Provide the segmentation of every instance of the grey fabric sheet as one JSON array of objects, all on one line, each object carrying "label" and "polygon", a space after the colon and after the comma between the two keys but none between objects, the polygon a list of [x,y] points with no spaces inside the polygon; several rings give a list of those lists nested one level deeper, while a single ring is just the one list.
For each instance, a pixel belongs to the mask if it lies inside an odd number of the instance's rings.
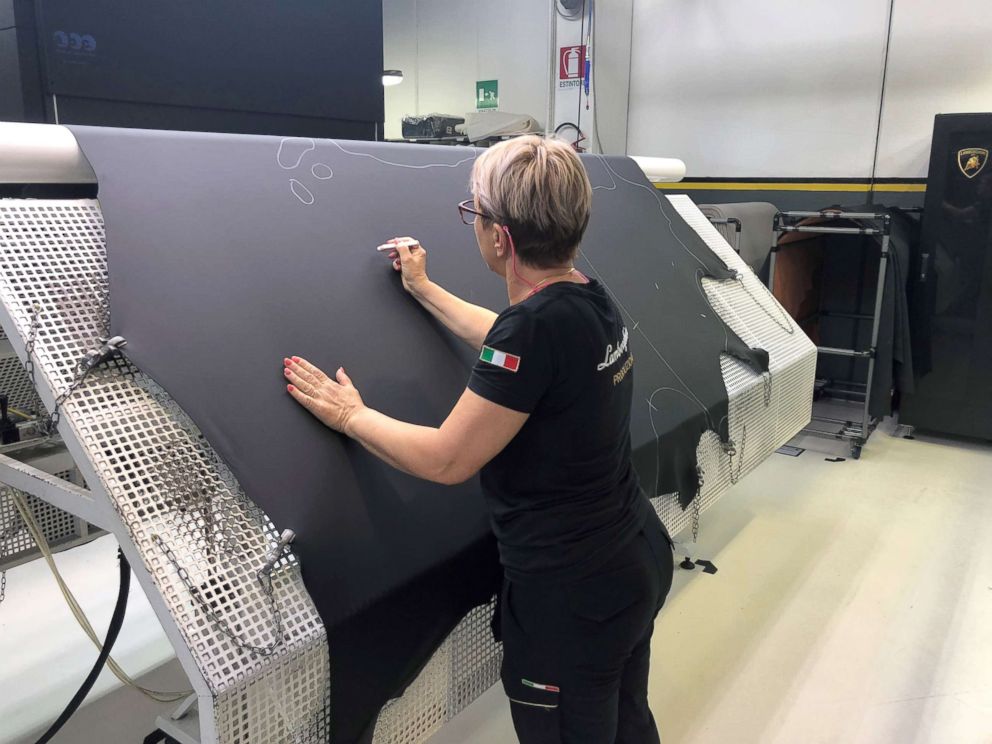
[{"label": "grey fabric sheet", "polygon": [[[428,248],[431,278],[469,301],[500,310],[507,302],[502,279],[486,273],[470,228],[460,224],[455,204],[466,197],[474,149],[71,127],[97,174],[108,242],[112,331],[127,338],[127,357],[160,383],[191,416],[252,497],[281,529],[294,529],[305,582],[329,631],[332,668],[347,683],[333,686],[335,741],[358,740],[386,698],[399,693],[461,613],[492,595],[499,574],[477,478],[457,487],[436,486],[398,473],[320,424],[285,394],[280,360],[296,353],[329,370],[344,365],[368,404],[399,419],[437,426],[463,391],[474,356],[408,297],[376,245],[395,235],[414,235]],[[684,507],[698,490],[694,450],[706,428],[727,435],[727,401],[718,356],[726,352],[746,360],[757,372],[767,369],[767,353],[750,349],[710,309],[700,286],[702,276],[730,279],[731,273],[627,158],[584,158],[595,188],[593,214],[577,267],[608,285],[626,314],[636,368],[632,432],[635,462],[648,495],[678,491]],[[356,693],[352,677],[361,677],[365,694]]]}]

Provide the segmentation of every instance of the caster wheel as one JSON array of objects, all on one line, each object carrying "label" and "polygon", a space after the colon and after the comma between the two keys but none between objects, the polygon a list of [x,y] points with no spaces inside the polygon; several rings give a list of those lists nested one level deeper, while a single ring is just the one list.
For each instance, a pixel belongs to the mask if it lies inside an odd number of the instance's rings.
[{"label": "caster wheel", "polygon": [[862,451],[862,447],[858,445],[852,446],[851,450],[851,454],[852,458],[856,460],[860,459]]}]

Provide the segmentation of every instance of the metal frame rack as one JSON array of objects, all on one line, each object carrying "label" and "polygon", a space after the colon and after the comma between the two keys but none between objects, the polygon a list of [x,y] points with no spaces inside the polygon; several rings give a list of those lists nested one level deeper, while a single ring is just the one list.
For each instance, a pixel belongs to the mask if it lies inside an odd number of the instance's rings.
[{"label": "metal frame rack", "polygon": [[[873,314],[869,316],[856,315],[848,316],[861,320],[872,319],[871,343],[867,349],[852,349],[818,346],[817,354],[868,359],[868,370],[863,393],[860,392],[861,383],[851,383],[851,390],[844,390],[845,396],[856,399],[864,398],[861,422],[814,415],[811,420],[842,426],[837,432],[807,427],[802,432],[810,434],[849,441],[851,457],[859,460],[862,449],[878,422],[870,413],[871,391],[874,374],[882,304],[890,250],[891,216],[885,213],[859,212],[846,212],[840,209],[827,209],[818,211],[783,211],[776,214],[773,222],[774,242],[771,248],[768,287],[773,293],[777,256],[782,236],[792,233],[802,233],[881,236],[881,250],[878,279]],[[859,226],[843,227],[816,224],[798,224],[810,218],[855,221]]]},{"label": "metal frame rack", "polygon": [[[15,460],[78,486],[85,486],[75,464],[64,445],[45,431],[41,413],[44,409],[31,380],[5,335],[0,330],[0,394],[7,395],[12,411],[17,410],[17,441],[0,446],[0,461]],[[27,503],[38,523],[41,531],[53,552],[64,550],[90,541],[103,534],[104,530],[88,523],[77,515],[66,512],[32,496],[27,496]],[[0,484],[0,604],[4,599],[4,571],[41,556],[41,551],[18,513],[13,501]]]}]

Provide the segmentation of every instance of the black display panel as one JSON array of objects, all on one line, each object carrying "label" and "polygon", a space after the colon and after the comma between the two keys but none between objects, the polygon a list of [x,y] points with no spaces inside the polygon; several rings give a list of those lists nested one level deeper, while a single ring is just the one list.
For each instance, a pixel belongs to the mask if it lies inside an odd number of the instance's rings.
[{"label": "black display panel", "polygon": [[918,374],[916,393],[903,401],[901,421],[926,430],[992,439],[992,246],[992,164],[988,163],[992,147],[992,114],[957,114],[936,116],[921,237],[921,259],[914,272],[911,299],[914,361]]},{"label": "black display panel", "polygon": [[382,3],[366,0],[226,0],[164,2],[156,0],[37,0],[49,91],[53,94],[94,99],[371,122],[383,121],[382,70]]},{"label": "black display panel", "polygon": [[0,26],[0,51],[0,121],[23,121],[24,115],[20,69],[16,28],[4,28]]}]

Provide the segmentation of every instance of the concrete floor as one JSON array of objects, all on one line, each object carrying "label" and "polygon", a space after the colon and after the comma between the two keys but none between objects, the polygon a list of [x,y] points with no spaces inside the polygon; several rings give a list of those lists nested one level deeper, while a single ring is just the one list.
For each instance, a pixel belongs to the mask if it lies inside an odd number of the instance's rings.
[{"label": "concrete floor", "polygon": [[[880,431],[873,436],[860,461],[828,462],[824,458],[847,452],[840,443],[814,439],[799,443],[811,448],[796,458],[776,454],[704,515],[697,557],[711,558],[720,570],[716,575],[678,571],[670,599],[658,620],[650,696],[666,744],[992,744],[992,446],[923,438],[910,441]],[[151,710],[135,707],[131,691],[119,691],[83,708],[56,741],[136,743],[150,730]],[[431,739],[431,744],[507,744],[514,741],[505,699],[497,686]],[[162,686],[181,684],[174,663],[158,672]]]},{"label": "concrete floor", "polygon": [[[716,576],[679,570],[667,605],[657,621],[650,698],[665,744],[991,744],[992,728],[992,447],[924,438],[907,440],[879,432],[873,436],[860,461],[828,462],[824,458],[847,451],[822,439],[799,442],[824,451],[808,450],[797,458],[775,455],[704,515],[698,553],[718,565]],[[487,694],[431,740],[431,744],[504,744],[513,740],[508,708],[498,689]]]},{"label": "concrete floor", "polygon": [[[6,599],[0,606],[0,743],[32,744],[62,711],[92,667],[97,652],[73,618],[44,560],[37,559],[8,570]],[[119,682],[104,668],[89,698],[97,703],[85,705],[52,742],[65,744],[88,741],[82,735],[93,725],[106,737],[92,740],[115,744],[142,740],[130,734],[152,722],[159,709],[134,690],[119,690]],[[112,615],[118,591],[117,543],[113,536],[107,534],[87,544],[56,554],[55,560],[65,580],[100,636],[104,634]],[[127,672],[135,677],[157,670],[175,655],[139,584],[132,578],[125,620],[112,655]],[[166,668],[153,674],[146,687],[163,690],[185,690],[189,685],[175,661],[171,672]]]}]

